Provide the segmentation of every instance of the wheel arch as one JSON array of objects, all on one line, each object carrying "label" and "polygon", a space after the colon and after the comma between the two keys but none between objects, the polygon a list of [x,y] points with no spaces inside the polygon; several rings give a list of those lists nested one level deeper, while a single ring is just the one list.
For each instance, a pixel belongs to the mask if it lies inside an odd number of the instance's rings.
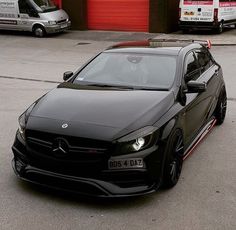
[{"label": "wheel arch", "polygon": [[42,27],[45,31],[45,26],[42,24],[44,23],[36,22],[32,25],[32,29],[31,29],[33,33],[35,31],[33,30],[37,27]]}]

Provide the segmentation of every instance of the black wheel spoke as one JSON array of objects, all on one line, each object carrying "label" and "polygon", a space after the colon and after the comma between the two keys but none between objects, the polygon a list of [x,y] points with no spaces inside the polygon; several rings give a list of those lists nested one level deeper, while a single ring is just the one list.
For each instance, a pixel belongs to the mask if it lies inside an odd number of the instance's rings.
[{"label": "black wheel spoke", "polygon": [[176,179],[176,162],[173,162],[171,165],[171,169],[170,174],[172,181],[175,181]]},{"label": "black wheel spoke", "polygon": [[168,143],[169,147],[167,154],[167,159],[165,164],[164,175],[164,182],[163,180],[164,185],[168,188],[170,188],[176,185],[179,179],[182,168],[183,160],[184,147],[184,143],[182,134],[181,130],[177,129],[176,129],[172,135]]},{"label": "black wheel spoke", "polygon": [[180,174],[182,166],[182,164],[183,158],[182,160],[183,154],[183,149],[184,149],[182,136],[180,134],[176,139],[175,143],[173,147],[174,147],[174,151],[172,153],[172,157],[171,155],[172,161],[170,163],[170,175],[171,179],[175,184],[178,181]]},{"label": "black wheel spoke", "polygon": [[218,101],[216,109],[215,114],[217,120],[217,124],[220,125],[223,123],[226,115],[227,105],[227,98],[225,88],[222,88]]}]

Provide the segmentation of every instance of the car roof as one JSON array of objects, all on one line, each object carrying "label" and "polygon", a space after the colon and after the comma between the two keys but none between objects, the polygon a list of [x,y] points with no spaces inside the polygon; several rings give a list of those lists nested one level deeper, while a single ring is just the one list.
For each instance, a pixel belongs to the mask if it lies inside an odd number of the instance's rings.
[{"label": "car roof", "polygon": [[203,46],[210,48],[211,44],[209,40],[206,41],[202,40],[189,40],[169,39],[147,39],[149,40],[136,41],[119,43],[114,45],[110,47],[106,50],[103,52],[110,53],[128,53],[157,54],[164,55],[162,54],[169,55],[178,55],[180,51],[184,49],[187,52],[192,49],[196,48],[200,48]]}]

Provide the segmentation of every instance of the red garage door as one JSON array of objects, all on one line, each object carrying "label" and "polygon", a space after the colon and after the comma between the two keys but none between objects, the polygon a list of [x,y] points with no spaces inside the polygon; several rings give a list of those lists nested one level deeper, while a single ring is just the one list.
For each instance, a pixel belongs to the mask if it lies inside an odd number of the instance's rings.
[{"label": "red garage door", "polygon": [[91,29],[100,30],[135,31],[141,31],[145,32],[149,31],[149,0],[88,0],[87,6],[88,12],[88,28]]},{"label": "red garage door", "polygon": [[62,5],[62,0],[53,0],[54,4],[55,3],[60,9]]}]

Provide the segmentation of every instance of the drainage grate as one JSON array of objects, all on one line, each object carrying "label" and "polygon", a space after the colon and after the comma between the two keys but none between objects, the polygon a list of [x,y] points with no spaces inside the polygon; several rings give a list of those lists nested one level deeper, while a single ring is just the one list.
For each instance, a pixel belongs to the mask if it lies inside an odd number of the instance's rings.
[{"label": "drainage grate", "polygon": [[86,42],[80,42],[75,45],[79,46],[84,45],[88,45],[92,43]]}]

